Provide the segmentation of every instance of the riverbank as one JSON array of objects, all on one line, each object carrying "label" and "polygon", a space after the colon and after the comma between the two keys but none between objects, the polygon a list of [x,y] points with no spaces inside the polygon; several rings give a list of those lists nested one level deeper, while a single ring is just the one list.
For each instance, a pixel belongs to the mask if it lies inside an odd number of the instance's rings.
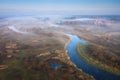
[{"label": "riverbank", "polygon": [[[74,64],[70,59],[69,54],[68,57],[69,60],[68,60],[70,64],[72,64],[75,68],[79,70],[79,71],[84,73],[82,70],[83,69],[78,68],[77,65]],[[73,39],[68,35],[66,35],[70,38],[69,39],[65,45],[64,48],[66,51],[67,54],[68,52],[66,49],[66,48],[71,41]],[[95,78],[93,76],[86,73],[85,74],[91,78],[91,79],[95,80]]]},{"label": "riverbank", "polygon": [[66,50],[67,45],[70,43],[71,39],[67,34],[66,37],[67,35],[69,39],[65,44],[64,49]]},{"label": "riverbank", "polygon": [[79,43],[77,47],[77,51],[80,56],[87,62],[99,68],[108,72],[110,72],[117,75],[120,75],[120,71],[117,69],[113,67],[111,67],[107,65],[95,60],[88,55],[85,51],[87,51],[85,49],[86,45],[82,44]]}]

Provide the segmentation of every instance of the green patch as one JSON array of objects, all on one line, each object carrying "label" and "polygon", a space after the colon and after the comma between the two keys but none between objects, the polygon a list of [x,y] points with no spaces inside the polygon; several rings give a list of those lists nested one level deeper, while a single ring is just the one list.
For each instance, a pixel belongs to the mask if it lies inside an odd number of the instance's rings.
[{"label": "green patch", "polygon": [[85,44],[86,45],[82,44],[79,43],[77,47],[77,51],[82,58],[89,63],[99,68],[109,72],[113,73],[117,75],[120,75],[120,72],[117,68],[111,67],[96,60],[89,56],[86,49],[87,45]]}]

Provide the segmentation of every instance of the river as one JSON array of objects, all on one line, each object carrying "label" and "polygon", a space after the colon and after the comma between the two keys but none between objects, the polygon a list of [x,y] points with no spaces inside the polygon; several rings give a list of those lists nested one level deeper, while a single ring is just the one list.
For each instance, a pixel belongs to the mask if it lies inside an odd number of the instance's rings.
[{"label": "river", "polygon": [[9,26],[8,28],[14,31],[15,32],[23,34],[28,34],[28,32],[24,32],[19,30],[14,26]]},{"label": "river", "polygon": [[66,48],[68,52],[68,54],[70,58],[71,61],[79,68],[83,70],[83,72],[84,72],[91,75],[97,80],[120,80],[120,76],[118,76],[109,72],[102,70],[90,64],[84,60],[80,57],[76,50],[76,48],[79,42],[80,43],[87,44],[87,41],[82,39],[81,39],[75,35],[70,35],[69,33],[69,36],[71,39],[70,43],[68,44]]}]

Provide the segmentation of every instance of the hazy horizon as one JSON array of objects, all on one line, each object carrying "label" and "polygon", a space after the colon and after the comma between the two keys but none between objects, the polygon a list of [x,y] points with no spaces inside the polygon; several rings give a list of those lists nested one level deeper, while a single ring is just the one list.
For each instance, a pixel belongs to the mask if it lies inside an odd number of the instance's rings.
[{"label": "hazy horizon", "polygon": [[0,14],[1,12],[0,16],[14,16],[31,15],[120,15],[120,0],[62,0],[56,1],[58,0],[19,0],[21,1],[15,0],[0,0]]}]

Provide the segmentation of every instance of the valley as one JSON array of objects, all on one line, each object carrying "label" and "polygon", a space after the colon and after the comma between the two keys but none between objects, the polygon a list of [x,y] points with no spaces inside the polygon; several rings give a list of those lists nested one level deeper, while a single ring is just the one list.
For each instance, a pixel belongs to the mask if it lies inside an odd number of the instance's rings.
[{"label": "valley", "polygon": [[[77,16],[61,17],[57,18],[45,17],[27,17],[23,16],[25,17],[13,17],[2,19],[0,22],[1,27],[0,28],[0,80],[34,80],[68,80],[99,80],[101,73],[97,72],[93,74],[89,73],[89,71],[83,70],[85,69],[81,67],[80,62],[78,65],[71,59],[75,59],[77,57],[70,57],[70,55],[74,56],[73,53],[76,52],[78,47],[75,45],[78,45],[76,36],[75,39],[74,48],[72,48],[69,46],[72,42],[71,43],[72,39],[69,35],[75,35],[79,38],[87,41],[87,45],[84,51],[82,52],[87,52],[87,56],[88,58],[84,60],[84,57],[81,63],[85,64],[90,63],[91,65],[89,66],[95,66],[95,69],[98,68],[108,74],[110,73],[111,76],[117,74],[116,80],[119,80],[120,76],[119,77],[120,71],[119,73],[120,67],[120,30],[119,26],[120,24],[118,19],[116,22],[116,17],[113,18],[104,16],[103,17],[99,16],[95,16],[93,17],[89,16],[85,17]],[[93,64],[97,62],[99,63],[106,64],[101,66]],[[71,48],[69,53],[69,51],[68,46],[69,47]],[[89,58],[91,58],[91,63],[89,59]],[[102,80],[105,80],[105,78],[102,78]],[[78,57],[82,55],[77,55]],[[106,68],[102,66],[107,66]],[[106,76],[106,80],[107,78],[109,76]],[[72,51],[71,50],[73,49],[76,49]],[[88,67],[87,67],[87,68],[92,69]],[[95,77],[98,76],[99,74],[99,77]],[[118,15],[117,18],[119,17],[120,18]],[[80,65],[80,67],[77,66]],[[54,65],[55,67],[52,66]]]}]

